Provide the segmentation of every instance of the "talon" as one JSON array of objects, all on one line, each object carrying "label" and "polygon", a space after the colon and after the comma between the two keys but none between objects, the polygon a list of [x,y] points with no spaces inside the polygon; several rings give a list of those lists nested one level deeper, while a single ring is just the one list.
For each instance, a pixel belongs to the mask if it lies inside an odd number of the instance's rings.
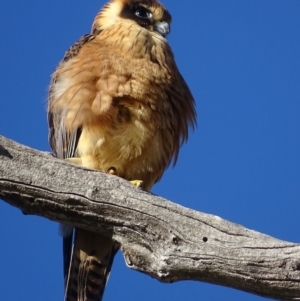
[{"label": "talon", "polygon": [[117,175],[117,171],[115,167],[110,167],[107,171],[107,173],[113,175]]},{"label": "talon", "polygon": [[138,188],[142,188],[143,182],[142,180],[133,180],[131,181],[129,182]]}]

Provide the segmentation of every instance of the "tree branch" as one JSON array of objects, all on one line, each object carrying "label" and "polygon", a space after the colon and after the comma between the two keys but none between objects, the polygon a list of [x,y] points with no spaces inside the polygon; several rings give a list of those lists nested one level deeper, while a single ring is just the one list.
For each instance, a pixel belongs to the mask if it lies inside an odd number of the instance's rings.
[{"label": "tree branch", "polygon": [[278,300],[300,300],[300,245],[279,240],[224,220],[217,216],[196,212],[136,188],[123,179],[96,171],[72,165],[52,157],[49,153],[36,151],[0,136],[0,197],[7,202],[21,209],[24,213],[39,215],[54,220],[104,234],[119,242],[128,266],[152,276],[163,282],[171,282],[187,279],[208,282],[231,287]]}]

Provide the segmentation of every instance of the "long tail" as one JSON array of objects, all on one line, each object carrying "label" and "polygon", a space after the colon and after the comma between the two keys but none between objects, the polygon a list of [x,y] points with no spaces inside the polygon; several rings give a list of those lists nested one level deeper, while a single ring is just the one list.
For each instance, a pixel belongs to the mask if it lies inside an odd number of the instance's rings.
[{"label": "long tail", "polygon": [[65,276],[65,301],[101,301],[104,293],[106,282],[107,282],[114,257],[118,249],[117,245],[110,239],[95,233],[80,229],[75,229],[75,234],[72,254],[64,258],[72,258],[66,275]]}]

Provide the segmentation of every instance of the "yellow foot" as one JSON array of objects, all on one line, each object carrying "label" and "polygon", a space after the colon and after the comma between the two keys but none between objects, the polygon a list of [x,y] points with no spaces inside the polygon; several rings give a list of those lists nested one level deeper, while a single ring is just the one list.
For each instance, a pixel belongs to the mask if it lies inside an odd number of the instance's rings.
[{"label": "yellow foot", "polygon": [[66,158],[65,160],[70,163],[81,166],[82,164],[82,159],[79,157],[74,157],[70,158]]},{"label": "yellow foot", "polygon": [[143,182],[144,181],[138,180],[134,180],[129,182],[131,183],[138,188],[142,188]]}]

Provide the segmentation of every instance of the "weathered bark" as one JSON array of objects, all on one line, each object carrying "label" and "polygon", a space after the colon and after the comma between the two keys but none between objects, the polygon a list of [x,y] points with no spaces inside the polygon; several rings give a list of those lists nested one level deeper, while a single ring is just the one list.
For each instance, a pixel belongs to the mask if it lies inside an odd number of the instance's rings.
[{"label": "weathered bark", "polygon": [[279,240],[224,220],[217,216],[196,212],[135,188],[125,180],[96,171],[75,166],[54,158],[48,153],[36,151],[0,136],[0,198],[21,209],[24,213],[43,216],[53,220],[70,224],[109,236],[120,243],[127,265],[132,268],[150,275],[165,283],[187,279],[203,281],[231,287],[278,300],[300,300],[300,245]]}]

